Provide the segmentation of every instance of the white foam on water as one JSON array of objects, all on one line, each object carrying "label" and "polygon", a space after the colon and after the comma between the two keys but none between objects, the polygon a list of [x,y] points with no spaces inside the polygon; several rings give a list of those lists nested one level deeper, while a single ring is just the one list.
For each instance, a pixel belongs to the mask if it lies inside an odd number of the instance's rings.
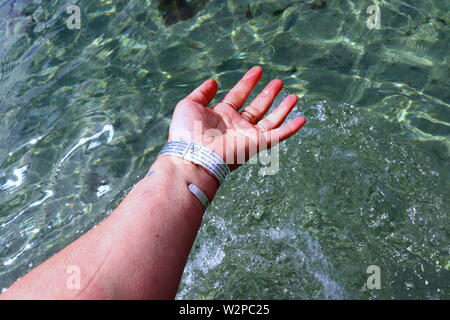
[{"label": "white foam on water", "polygon": [[[280,241],[284,241],[288,245],[295,248],[297,253],[297,257],[301,263],[306,262],[305,265],[309,272],[313,275],[315,279],[321,283],[325,297],[328,299],[343,299],[345,295],[342,286],[332,279],[332,268],[321,248],[319,243],[308,234],[310,233],[300,230],[293,230],[285,227],[281,228],[277,227],[262,231],[262,234],[265,234],[273,240]],[[300,248],[300,241],[306,244],[307,251],[303,252]]]},{"label": "white foam on water", "polygon": [[219,244],[215,242],[203,242],[200,246],[199,250],[187,265],[184,271],[185,276],[184,279],[185,288],[179,293],[177,298],[182,299],[186,296],[190,288],[194,285],[195,281],[195,271],[198,270],[202,272],[203,274],[207,274],[210,270],[218,266],[222,261],[225,256],[222,245]]},{"label": "white foam on water", "polygon": [[305,232],[304,234],[306,238],[308,238],[307,244],[310,251],[309,251],[314,259],[321,262],[321,266],[319,268],[315,268],[315,270],[310,270],[314,275],[317,280],[321,282],[324,290],[324,293],[327,299],[343,299],[345,296],[344,290],[341,285],[331,278],[330,272],[331,268],[329,263],[326,257],[323,253],[321,249],[320,244],[307,233]]},{"label": "white foam on water", "polygon": [[[282,226],[263,229],[256,233],[237,234],[229,225],[230,221],[219,217],[215,217],[207,223],[214,225],[218,234],[213,238],[200,238],[200,248],[191,256],[184,273],[182,290],[177,294],[177,299],[183,299],[190,298],[190,291],[201,284],[203,276],[219,266],[224,260],[226,253],[226,247],[242,247],[242,243],[249,244],[248,238],[257,238],[259,243],[265,243],[269,246],[274,243],[290,250],[277,253],[275,259],[280,263],[287,263],[289,268],[299,270],[295,276],[301,276],[301,271],[306,270],[322,287],[322,298],[331,299],[342,299],[346,297],[343,287],[333,278],[333,268],[321,248],[319,243],[307,232],[299,229],[293,229],[288,226]],[[250,255],[252,260],[263,264],[274,262],[268,261],[266,257],[260,255],[260,251],[256,248],[253,255],[251,246],[242,250],[239,254]],[[257,271],[251,263],[246,270],[251,273]],[[289,292],[292,288],[285,287],[285,292],[295,296],[295,292]]]}]

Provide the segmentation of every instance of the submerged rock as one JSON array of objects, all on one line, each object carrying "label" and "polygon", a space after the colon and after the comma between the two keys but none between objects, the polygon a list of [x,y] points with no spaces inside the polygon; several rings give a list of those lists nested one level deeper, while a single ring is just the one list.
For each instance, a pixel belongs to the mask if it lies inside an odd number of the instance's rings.
[{"label": "submerged rock", "polygon": [[187,20],[193,17],[201,7],[203,7],[206,1],[204,0],[193,1],[189,2],[184,0],[160,0],[158,8],[162,13],[166,24],[170,25],[178,22]]}]

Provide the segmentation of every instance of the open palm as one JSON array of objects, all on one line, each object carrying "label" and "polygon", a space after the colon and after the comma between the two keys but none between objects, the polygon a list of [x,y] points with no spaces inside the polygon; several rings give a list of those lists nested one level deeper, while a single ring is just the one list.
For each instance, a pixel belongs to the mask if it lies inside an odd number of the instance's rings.
[{"label": "open palm", "polygon": [[283,87],[283,82],[277,79],[271,81],[259,95],[240,113],[238,112],[243,106],[246,100],[262,75],[262,67],[252,67],[225,97],[223,101],[211,108],[206,108],[217,93],[217,83],[211,79],[205,82],[177,104],[173,116],[169,131],[169,141],[176,140],[194,141],[209,148],[221,156],[227,163],[232,170],[258,152],[270,147],[296,133],[305,123],[306,119],[299,117],[295,118],[288,123],[280,127],[290,112],[295,106],[298,100],[297,95],[290,95],[283,100],[279,106],[264,119],[262,118],[270,108],[274,100]]}]

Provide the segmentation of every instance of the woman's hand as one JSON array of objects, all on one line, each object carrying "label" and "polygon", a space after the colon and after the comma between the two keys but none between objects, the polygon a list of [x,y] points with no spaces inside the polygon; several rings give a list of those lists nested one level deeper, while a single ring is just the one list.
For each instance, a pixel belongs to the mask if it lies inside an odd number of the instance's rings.
[{"label": "woman's hand", "polygon": [[206,108],[217,93],[217,82],[211,79],[205,82],[177,104],[173,116],[169,131],[169,141],[178,140],[194,141],[209,148],[221,156],[232,170],[246,161],[257,152],[268,148],[296,133],[305,123],[306,119],[299,117],[292,120],[286,125],[280,126],[297,103],[298,99],[296,95],[290,95],[284,99],[278,107],[264,119],[262,119],[283,87],[283,82],[277,79],[271,81],[261,93],[247,106],[239,114],[238,110],[244,106],[245,101],[261,77],[263,70],[257,66],[250,69],[225,97],[223,101],[211,108]]}]

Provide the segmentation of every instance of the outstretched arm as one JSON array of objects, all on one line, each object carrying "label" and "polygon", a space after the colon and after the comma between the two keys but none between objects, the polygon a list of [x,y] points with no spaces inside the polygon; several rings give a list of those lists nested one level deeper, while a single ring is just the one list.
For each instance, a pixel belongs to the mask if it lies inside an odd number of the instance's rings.
[{"label": "outstretched arm", "polygon": [[[191,183],[196,184],[211,201],[219,185],[218,180],[204,169],[183,159],[168,155],[160,155],[149,169],[156,173],[141,180],[132,190],[113,213],[95,228],[85,234],[12,285],[0,298],[7,299],[170,299],[175,296],[186,261],[201,223],[203,211],[200,203],[186,187]],[[211,108],[206,107],[217,93],[217,83],[213,80],[206,81],[178,104],[175,109],[169,131],[169,140],[183,140],[199,142],[226,160],[230,168],[234,169],[240,164],[237,160],[242,153],[247,160],[256,152],[271,146],[297,132],[307,120],[299,117],[280,127],[297,102],[296,95],[289,95],[270,115],[262,119],[282,88],[281,80],[273,80],[242,113],[238,112],[262,75],[261,67],[254,67],[239,81],[222,102]]]}]

